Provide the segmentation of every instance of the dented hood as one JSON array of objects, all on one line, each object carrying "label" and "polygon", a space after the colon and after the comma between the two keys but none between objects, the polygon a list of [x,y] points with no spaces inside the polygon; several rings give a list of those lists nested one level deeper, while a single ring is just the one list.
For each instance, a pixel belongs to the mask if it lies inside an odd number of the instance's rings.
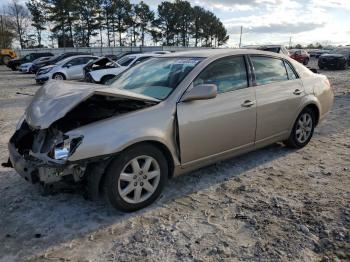
[{"label": "dented hood", "polygon": [[122,99],[125,99],[154,102],[160,102],[160,100],[147,96],[115,88],[102,87],[101,85],[90,84],[78,82],[60,81],[50,81],[40,88],[36,93],[26,111],[26,122],[34,128],[44,129],[49,127],[54,122],[63,117],[76,106],[83,101],[95,94],[101,95],[118,97]]}]

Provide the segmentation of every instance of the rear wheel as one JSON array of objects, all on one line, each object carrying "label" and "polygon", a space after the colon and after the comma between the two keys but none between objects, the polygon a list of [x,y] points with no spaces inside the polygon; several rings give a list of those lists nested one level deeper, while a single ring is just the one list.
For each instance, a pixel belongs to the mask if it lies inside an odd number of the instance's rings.
[{"label": "rear wheel", "polygon": [[106,173],[105,186],[105,192],[108,202],[114,207],[119,210],[129,212],[137,210],[147,206],[154,202],[161,193],[166,183],[168,176],[168,166],[167,161],[162,152],[157,147],[147,144],[142,144],[130,148],[121,153],[109,166]]},{"label": "rear wheel", "polygon": [[346,61],[343,66],[342,69],[344,70],[348,69],[349,65],[347,61]]},{"label": "rear wheel", "polygon": [[311,139],[314,131],[316,121],[315,118],[315,112],[310,108],[305,108],[299,115],[293,127],[293,129],[288,140],[284,141],[285,144],[290,147],[295,148],[301,148],[307,145]]},{"label": "rear wheel", "polygon": [[52,77],[52,79],[59,80],[65,80],[66,79],[64,75],[61,73],[55,73]]}]

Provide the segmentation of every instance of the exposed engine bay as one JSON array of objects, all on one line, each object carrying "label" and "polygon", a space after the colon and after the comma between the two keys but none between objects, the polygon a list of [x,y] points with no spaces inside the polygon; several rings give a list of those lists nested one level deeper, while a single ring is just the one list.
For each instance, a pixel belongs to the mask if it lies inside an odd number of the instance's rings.
[{"label": "exposed engine bay", "polygon": [[69,112],[62,118],[53,123],[52,128],[65,132],[87,124],[111,117],[145,108],[155,104],[151,102],[140,101],[127,99],[122,99],[111,96],[100,95],[96,94],[84,101],[74,108]]}]

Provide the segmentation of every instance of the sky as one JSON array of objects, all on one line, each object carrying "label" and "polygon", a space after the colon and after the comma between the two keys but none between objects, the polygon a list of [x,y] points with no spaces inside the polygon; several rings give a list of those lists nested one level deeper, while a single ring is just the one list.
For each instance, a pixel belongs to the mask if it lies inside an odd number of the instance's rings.
[{"label": "sky", "polygon": [[[242,45],[261,44],[282,44],[289,45],[290,37],[293,45],[298,44],[305,44],[320,42],[324,44],[343,45],[350,44],[350,0],[189,0],[192,4],[201,6],[213,12],[224,24],[230,36],[227,46],[232,47],[237,47],[239,43],[240,26],[243,26]],[[162,0],[146,0],[145,2],[155,9]]]},{"label": "sky", "polygon": [[[241,25],[243,28],[242,45],[263,44],[283,44],[288,46],[291,38],[292,45],[299,44],[305,45],[318,42],[323,44],[340,45],[350,45],[350,0],[188,0],[193,5],[199,5],[212,12],[222,21],[226,28],[230,37],[226,45],[228,47],[237,47],[239,43],[240,31]],[[143,0],[155,11],[158,5],[163,0]],[[3,4],[12,0],[2,0]],[[131,0],[132,3],[137,3],[139,0]],[[22,4],[26,0],[20,0]]]}]

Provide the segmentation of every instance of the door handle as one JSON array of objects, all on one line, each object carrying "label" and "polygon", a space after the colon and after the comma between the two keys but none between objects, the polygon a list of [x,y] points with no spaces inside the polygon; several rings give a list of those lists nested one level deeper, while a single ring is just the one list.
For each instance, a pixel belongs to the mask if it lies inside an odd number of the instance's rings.
[{"label": "door handle", "polygon": [[293,94],[298,95],[300,95],[302,92],[302,90],[296,89],[293,93]]},{"label": "door handle", "polygon": [[250,107],[254,105],[255,103],[255,101],[247,100],[246,101],[245,100],[243,104],[240,105],[243,107]]}]

